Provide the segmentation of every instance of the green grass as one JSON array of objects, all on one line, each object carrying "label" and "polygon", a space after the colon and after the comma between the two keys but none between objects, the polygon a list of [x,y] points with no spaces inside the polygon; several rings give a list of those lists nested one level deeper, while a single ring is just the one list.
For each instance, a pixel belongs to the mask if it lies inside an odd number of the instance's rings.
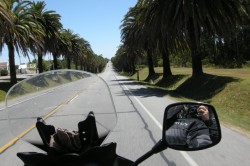
[{"label": "green grass", "polygon": [[[8,91],[13,85],[11,84],[9,79],[2,79],[3,82],[0,82],[0,102],[3,102],[5,99],[5,95],[6,95]],[[23,78],[17,78],[18,83],[19,82],[23,80]]]},{"label": "green grass", "polygon": [[[191,76],[192,70],[189,68],[172,68],[173,75],[165,80],[162,80],[162,68],[155,68],[156,76],[152,78],[150,82],[143,82],[147,77],[148,72],[146,68],[139,71],[140,77],[140,81],[147,85],[151,88],[161,89],[166,96],[171,97],[178,101],[194,101],[192,100],[207,102],[215,106],[217,110],[219,117],[222,123],[242,133],[249,135],[250,131],[250,67],[239,69],[224,69],[208,68],[204,68],[204,75],[198,78],[192,78]],[[136,74],[131,77],[135,80],[137,78]]]},{"label": "green grass", "polygon": [[5,96],[8,91],[12,85],[8,82],[0,82],[0,102],[3,102],[5,98]]}]

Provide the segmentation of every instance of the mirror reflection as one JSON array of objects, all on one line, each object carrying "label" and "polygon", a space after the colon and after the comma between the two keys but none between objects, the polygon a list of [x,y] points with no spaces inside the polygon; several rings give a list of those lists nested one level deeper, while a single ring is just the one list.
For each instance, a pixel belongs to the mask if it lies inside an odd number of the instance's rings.
[{"label": "mirror reflection", "polygon": [[220,128],[218,119],[215,110],[211,105],[205,104],[189,103],[184,104],[176,104],[167,108],[167,115],[164,119],[165,123],[164,129],[165,133],[164,134],[164,138],[166,142],[169,147],[175,149],[188,150],[203,149],[211,146],[217,144],[220,140],[221,135],[220,132]]}]

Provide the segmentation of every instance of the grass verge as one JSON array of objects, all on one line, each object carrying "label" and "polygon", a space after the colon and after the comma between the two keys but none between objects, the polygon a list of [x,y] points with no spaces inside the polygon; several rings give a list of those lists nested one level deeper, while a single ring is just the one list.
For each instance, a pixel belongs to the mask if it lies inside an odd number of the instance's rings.
[{"label": "grass verge", "polygon": [[5,96],[8,91],[12,85],[10,82],[0,82],[0,102],[3,102],[5,100]]},{"label": "grass verge", "polygon": [[[231,128],[236,130],[242,134],[250,136],[250,68],[234,69],[224,69],[208,68],[204,68],[204,75],[200,77],[195,78],[191,77],[192,70],[189,68],[172,68],[173,75],[162,81],[162,68],[155,68],[156,74],[149,82],[143,82],[146,78],[148,73],[146,68],[139,71],[139,75],[140,81],[145,83],[151,88],[161,89],[165,96],[171,97],[178,101],[201,101],[209,103],[215,106],[217,110],[220,119],[223,124]],[[136,74],[131,77],[136,80],[137,76]]]}]

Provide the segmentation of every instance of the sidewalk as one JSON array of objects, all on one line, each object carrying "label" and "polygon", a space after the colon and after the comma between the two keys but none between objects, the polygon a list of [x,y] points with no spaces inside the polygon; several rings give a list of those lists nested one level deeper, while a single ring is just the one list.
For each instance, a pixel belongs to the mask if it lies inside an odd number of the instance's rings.
[{"label": "sidewalk", "polygon": [[[36,74],[18,74],[17,77],[18,80],[21,80],[32,76]],[[0,76],[0,82],[9,82],[10,78],[9,74],[8,76]]]}]

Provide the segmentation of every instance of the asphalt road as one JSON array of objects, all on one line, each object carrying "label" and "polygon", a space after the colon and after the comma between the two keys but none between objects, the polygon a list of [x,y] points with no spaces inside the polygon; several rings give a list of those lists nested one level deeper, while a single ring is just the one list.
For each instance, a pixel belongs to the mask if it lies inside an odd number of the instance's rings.
[{"label": "asphalt road", "polygon": [[[156,94],[142,86],[130,80],[125,77],[119,76],[113,71],[111,64],[108,64],[105,72],[100,75],[109,85],[117,111],[117,116],[118,118],[116,127],[105,141],[105,143],[112,142],[117,142],[117,153],[122,156],[131,160],[135,160],[153,147],[153,146],[161,137],[161,128],[164,110],[167,105],[175,101],[164,97],[160,94]],[[250,165],[249,151],[250,145],[250,139],[222,126],[222,140],[220,144],[206,150],[194,152],[181,152],[169,149],[153,156],[141,164],[146,166],[159,165],[169,165],[173,166],[178,165],[182,166],[190,165],[194,166],[198,165],[203,166],[219,166],[223,165],[232,166],[239,165],[246,166]],[[15,153],[22,151],[38,151],[40,150],[19,139],[16,143],[0,154],[0,165],[7,166],[14,166],[22,165],[22,162],[16,157]],[[7,113],[4,111],[0,111],[0,148],[13,138],[13,136],[9,131],[7,123]],[[77,112],[78,108],[77,103],[84,101],[79,95],[72,103],[74,106],[74,115],[84,114],[81,112]],[[67,110],[73,108],[66,105],[62,109],[58,110],[58,114],[64,115],[68,115]],[[54,103],[49,106],[46,108],[55,107],[60,103]],[[64,95],[61,94],[57,96],[59,98]],[[97,97],[91,96],[94,100]],[[70,116],[63,116],[65,117],[70,118]],[[80,117],[74,116],[75,119]]]}]

